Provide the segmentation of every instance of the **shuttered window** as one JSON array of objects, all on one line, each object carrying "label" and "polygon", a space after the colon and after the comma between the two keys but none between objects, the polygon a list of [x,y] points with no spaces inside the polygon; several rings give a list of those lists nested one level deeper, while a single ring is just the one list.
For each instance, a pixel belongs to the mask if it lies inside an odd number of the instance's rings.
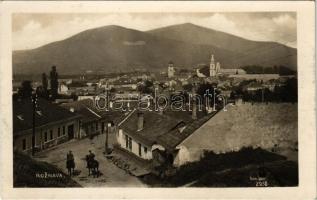
[{"label": "shuttered window", "polygon": [[138,146],[139,144],[139,156],[142,156],[142,146],[139,142]]}]

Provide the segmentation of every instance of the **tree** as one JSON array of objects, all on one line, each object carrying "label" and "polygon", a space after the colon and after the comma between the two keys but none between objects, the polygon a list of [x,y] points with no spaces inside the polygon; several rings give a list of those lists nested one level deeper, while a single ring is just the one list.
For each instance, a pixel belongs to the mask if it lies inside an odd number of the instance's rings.
[{"label": "tree", "polygon": [[137,87],[138,91],[139,91],[144,94],[153,94],[154,92],[153,87],[153,83],[151,81],[147,80],[142,84],[138,85],[138,89]]},{"label": "tree", "polygon": [[52,69],[50,73],[50,78],[51,90],[52,98],[53,100],[57,98],[58,92],[58,72],[57,74],[56,66],[52,66]]},{"label": "tree", "polygon": [[42,86],[37,87],[36,92],[40,97],[47,99],[49,98],[48,89],[48,81],[46,73],[43,73],[42,76]]},{"label": "tree", "polygon": [[190,92],[192,89],[192,84],[185,84],[184,86],[183,84],[183,89],[186,91]]},{"label": "tree", "polygon": [[44,91],[47,91],[48,87],[48,81],[46,73],[43,73],[42,76],[42,86]]},{"label": "tree", "polygon": [[19,98],[25,99],[26,98],[31,98],[33,89],[32,86],[32,82],[28,80],[26,80],[21,83],[21,87],[19,89],[18,94]]},{"label": "tree", "polygon": [[298,100],[298,86],[297,79],[295,78],[291,78],[286,81],[286,85],[284,86],[284,90],[282,92],[282,96],[284,101],[291,102],[297,102]]},{"label": "tree", "polygon": [[[214,101],[214,95],[216,96],[220,94],[220,91],[216,89],[217,87],[217,85],[216,84],[204,83],[205,84],[200,84],[197,90],[197,95],[198,95],[202,98],[205,105],[206,105],[206,95],[211,94],[212,96],[212,98],[208,97],[207,99],[208,99],[210,104],[208,105],[213,105]],[[219,103],[218,98],[215,98],[215,103]]]}]

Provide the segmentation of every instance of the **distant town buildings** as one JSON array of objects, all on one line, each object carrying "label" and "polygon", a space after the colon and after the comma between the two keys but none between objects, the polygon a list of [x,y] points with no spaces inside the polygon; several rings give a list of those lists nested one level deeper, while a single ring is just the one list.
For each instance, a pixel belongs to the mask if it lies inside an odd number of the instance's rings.
[{"label": "distant town buildings", "polygon": [[268,81],[272,79],[279,79],[280,77],[280,75],[278,74],[232,74],[229,76],[230,78],[239,79],[250,80],[255,79],[257,80]]},{"label": "distant town buildings", "polygon": [[207,77],[215,77],[221,75],[241,75],[246,74],[245,70],[238,68],[231,68],[229,69],[221,68],[221,66],[220,62],[216,62],[215,59],[214,54],[211,54],[210,62],[208,67],[205,65],[198,65],[198,67],[196,69],[196,74],[197,76],[202,78]]},{"label": "distant town buildings", "polygon": [[67,84],[64,83],[60,83],[58,87],[58,93],[61,94],[66,94],[64,95],[69,94],[68,92],[68,88]]}]

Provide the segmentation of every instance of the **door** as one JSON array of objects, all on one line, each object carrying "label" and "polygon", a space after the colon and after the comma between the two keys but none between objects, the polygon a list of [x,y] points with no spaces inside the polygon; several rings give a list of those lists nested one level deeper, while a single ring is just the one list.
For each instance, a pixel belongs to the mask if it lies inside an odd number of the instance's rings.
[{"label": "door", "polygon": [[106,122],[102,122],[101,130],[102,128],[101,133],[103,134],[104,133],[105,123]]},{"label": "door", "polygon": [[69,140],[74,138],[74,125],[72,124],[73,125],[69,125],[68,128],[68,138]]}]

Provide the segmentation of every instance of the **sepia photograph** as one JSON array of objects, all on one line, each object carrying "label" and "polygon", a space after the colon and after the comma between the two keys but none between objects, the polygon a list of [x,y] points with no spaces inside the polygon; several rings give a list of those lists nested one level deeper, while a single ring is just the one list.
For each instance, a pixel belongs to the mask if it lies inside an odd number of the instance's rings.
[{"label": "sepia photograph", "polygon": [[[5,142],[13,148],[6,152],[12,155],[12,188],[120,188],[124,189],[161,188],[262,188],[298,188],[302,182],[299,169],[303,170],[299,153],[305,143],[301,143],[300,121],[305,121],[300,104],[303,76],[301,71],[306,67],[299,64],[303,43],[299,43],[299,36],[304,37],[299,31],[299,18],[303,19],[296,10],[240,11],[200,11],[196,9],[179,12],[170,9],[164,12],[146,11],[122,11],[114,10],[105,12],[57,12],[10,12],[10,57],[12,66],[10,70],[10,96],[6,96],[13,104],[5,109],[11,113],[11,139]],[[307,70],[313,69],[307,64]],[[312,130],[312,125],[306,129]]]},{"label": "sepia photograph", "polygon": [[262,12],[244,13],[182,13],[66,14],[12,14],[13,107],[14,187],[162,187],[251,187],[298,186],[298,147],[296,13],[288,12]]}]

